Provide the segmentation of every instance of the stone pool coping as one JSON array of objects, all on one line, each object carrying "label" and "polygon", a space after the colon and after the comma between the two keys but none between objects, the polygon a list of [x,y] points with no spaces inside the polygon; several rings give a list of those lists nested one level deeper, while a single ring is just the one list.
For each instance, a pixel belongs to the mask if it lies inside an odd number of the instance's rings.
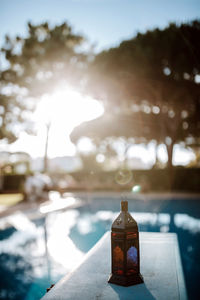
[{"label": "stone pool coping", "polygon": [[61,279],[41,300],[91,300],[96,299],[109,300],[120,300],[118,299],[135,300],[141,299],[150,300],[186,300],[187,296],[184,279],[178,244],[177,235],[174,233],[154,233],[140,232],[141,272],[144,278],[144,283],[138,285],[127,287],[118,286],[107,282],[110,272],[111,267],[110,248],[110,234],[108,231],[93,248],[86,255],[80,266]]}]

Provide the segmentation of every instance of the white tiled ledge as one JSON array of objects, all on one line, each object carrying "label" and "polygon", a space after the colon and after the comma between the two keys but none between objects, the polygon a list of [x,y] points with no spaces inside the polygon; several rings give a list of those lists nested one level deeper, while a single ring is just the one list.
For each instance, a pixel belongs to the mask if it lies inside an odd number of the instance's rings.
[{"label": "white tiled ledge", "polygon": [[136,300],[140,299],[145,300],[167,300],[171,299],[176,300],[186,300],[187,298],[177,239],[176,234],[170,233],[150,233],[142,232],[140,235],[141,273],[144,278],[144,284],[127,287],[123,287],[106,283],[109,275],[111,267],[110,248],[110,234],[106,233],[96,245],[91,249],[82,263],[77,269],[60,280],[41,300],[92,300],[96,299],[107,300],[111,299],[116,300]]}]

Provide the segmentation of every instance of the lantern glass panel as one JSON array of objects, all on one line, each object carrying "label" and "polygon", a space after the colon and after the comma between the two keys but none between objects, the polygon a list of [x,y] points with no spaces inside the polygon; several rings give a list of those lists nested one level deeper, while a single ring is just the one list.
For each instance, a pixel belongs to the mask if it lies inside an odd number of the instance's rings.
[{"label": "lantern glass panel", "polygon": [[127,252],[127,275],[130,275],[138,272],[138,251],[136,247],[132,245],[131,245]]},{"label": "lantern glass panel", "polygon": [[124,255],[123,246],[123,242],[117,241],[116,243],[114,240],[113,247],[113,273],[120,275],[124,274]]},{"label": "lantern glass panel", "polygon": [[120,245],[115,245],[113,249],[113,262],[114,266],[113,270],[115,274],[122,275],[124,272],[123,268],[124,264],[124,253],[121,247],[123,247],[123,245],[122,245],[118,244]]},{"label": "lantern glass panel", "polygon": [[126,274],[129,275],[136,273],[138,273],[139,269],[138,263],[139,265],[138,250],[138,244],[137,233],[132,232],[128,232],[127,235],[127,265]]}]

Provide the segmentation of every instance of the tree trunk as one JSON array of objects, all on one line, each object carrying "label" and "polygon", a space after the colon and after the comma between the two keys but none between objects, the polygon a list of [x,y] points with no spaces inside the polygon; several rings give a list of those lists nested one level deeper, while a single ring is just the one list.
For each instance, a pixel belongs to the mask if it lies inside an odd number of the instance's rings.
[{"label": "tree trunk", "polygon": [[159,162],[158,154],[158,150],[159,144],[156,144],[155,147],[155,164],[156,166]]},{"label": "tree trunk", "polygon": [[173,167],[173,162],[172,164],[173,158],[173,152],[174,144],[173,141],[170,145],[166,145],[167,152],[168,156],[168,162],[167,167],[170,169],[174,168]]},{"label": "tree trunk", "polygon": [[45,147],[44,162],[43,172],[46,173],[48,170],[48,144],[49,136],[50,124],[47,124],[47,128],[45,129],[47,129],[46,136]]},{"label": "tree trunk", "polygon": [[153,166],[153,168],[157,168],[159,164],[158,151],[159,144],[156,142],[155,145],[155,158]]},{"label": "tree trunk", "polygon": [[172,144],[166,145],[166,146],[168,157],[168,163],[167,165],[169,173],[168,172],[169,180],[169,189],[171,190],[173,189],[174,175],[173,165],[172,160],[173,162],[173,156],[174,142],[170,143]]}]

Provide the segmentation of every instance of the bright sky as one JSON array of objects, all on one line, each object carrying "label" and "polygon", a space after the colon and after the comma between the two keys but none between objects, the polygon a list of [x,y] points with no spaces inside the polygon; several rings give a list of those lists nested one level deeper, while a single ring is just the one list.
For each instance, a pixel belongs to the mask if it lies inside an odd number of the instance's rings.
[{"label": "bright sky", "polygon": [[[0,0],[0,26],[1,30],[0,41],[1,46],[3,43],[4,37],[7,33],[13,36],[26,34],[26,25],[29,20],[36,24],[46,21],[53,25],[66,21],[72,26],[76,33],[84,34],[88,38],[89,42],[96,45],[96,51],[119,44],[124,39],[131,38],[138,31],[143,32],[147,29],[158,27],[163,28],[171,21],[179,22],[188,21],[200,17],[200,0],[134,0],[31,0]],[[74,91],[62,91],[59,97],[60,105],[58,109],[66,113],[65,117],[61,112],[61,120],[65,119],[64,127],[58,119],[53,121],[50,134],[49,147],[49,154],[51,157],[63,155],[71,155],[75,154],[75,149],[69,140],[69,134],[74,126],[78,125],[82,121],[94,118],[102,113],[102,108],[100,104],[94,102],[90,99],[86,99],[85,105],[81,107],[81,96]],[[40,125],[37,137],[31,137],[22,132],[20,139],[11,148],[12,151],[22,150],[26,151],[33,156],[40,156],[44,154],[45,132],[45,127],[42,123],[44,112],[48,110],[43,98],[43,104],[38,109],[36,116]],[[74,95],[75,103],[80,107],[81,115],[77,113],[77,109],[72,105],[66,106],[63,101],[68,92]],[[56,106],[54,102],[55,95],[52,95],[52,104],[50,112],[55,111]],[[66,93],[65,97],[63,93]]]},{"label": "bright sky", "polygon": [[67,20],[73,27],[75,31],[83,34],[88,37],[89,41],[98,45],[98,49],[102,48],[109,47],[118,43],[122,40],[132,37],[138,31],[145,31],[146,29],[153,28],[157,26],[161,27],[165,27],[170,21],[174,21],[178,22],[191,20],[200,16],[200,1],[198,0],[133,0],[31,0],[0,0],[0,18],[1,38],[0,43],[2,43],[2,37],[7,33],[13,35],[20,34],[24,35],[26,31],[26,23],[30,20],[35,23],[39,23],[46,20],[53,24],[57,24]]}]

